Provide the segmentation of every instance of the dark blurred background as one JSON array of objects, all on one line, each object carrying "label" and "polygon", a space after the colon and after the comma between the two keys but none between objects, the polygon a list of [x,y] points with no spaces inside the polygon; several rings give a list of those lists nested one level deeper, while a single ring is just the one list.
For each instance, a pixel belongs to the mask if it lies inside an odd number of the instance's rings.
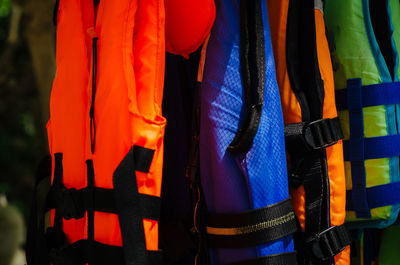
[{"label": "dark blurred background", "polygon": [[[47,152],[47,136],[45,130],[45,126],[49,117],[49,100],[52,81],[55,70],[55,28],[53,24],[53,13],[55,0],[0,0],[0,171],[0,265],[6,265],[10,264],[4,255],[11,255],[13,245],[6,236],[8,232],[13,241],[20,237],[22,227],[22,221],[27,222],[33,190],[35,170],[40,160]],[[23,246],[22,238],[14,246]],[[25,264],[20,260],[11,264]]]}]

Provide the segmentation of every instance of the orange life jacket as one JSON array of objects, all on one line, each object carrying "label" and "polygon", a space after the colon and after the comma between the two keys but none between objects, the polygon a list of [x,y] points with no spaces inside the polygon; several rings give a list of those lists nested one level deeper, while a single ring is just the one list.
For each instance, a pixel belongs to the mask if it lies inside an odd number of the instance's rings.
[{"label": "orange life jacket", "polygon": [[314,1],[307,4],[297,0],[284,0],[280,1],[268,0],[272,41],[276,66],[277,79],[280,92],[285,126],[286,146],[289,156],[289,178],[292,185],[291,192],[293,206],[300,223],[303,233],[295,239],[295,244],[299,253],[299,264],[331,264],[342,265],[349,264],[349,247],[342,251],[349,243],[349,236],[343,225],[345,217],[345,186],[344,167],[341,134],[335,104],[333,74],[328,44],[326,40],[321,1],[315,1],[315,8],[312,8]]},{"label": "orange life jacket", "polygon": [[[56,241],[60,241],[60,234],[65,234],[65,242],[56,242],[55,249],[67,244],[69,249],[78,249],[85,254],[70,255],[71,259],[83,259],[90,264],[111,256],[113,262],[135,260],[144,262],[158,254],[158,217],[161,187],[163,152],[163,138],[166,121],[161,114],[161,107],[164,71],[165,38],[164,33],[164,6],[162,0],[144,1],[123,0],[118,2],[103,0],[95,7],[92,1],[77,1],[65,0],[59,2],[57,33],[57,70],[53,85],[50,106],[51,117],[47,127],[48,131],[50,151],[54,159],[52,198],[55,205],[51,222]],[[81,197],[78,207],[86,206],[78,212],[70,205],[62,205],[61,201],[76,200]],[[122,245],[133,250],[122,253]]]},{"label": "orange life jacket", "polygon": [[[53,161],[52,172],[52,186],[48,195],[46,210],[50,210],[51,220],[46,231],[50,251],[49,262],[46,257],[28,259],[29,264],[102,264],[161,264],[161,256],[158,247],[158,229],[163,157],[163,138],[166,121],[161,112],[164,76],[165,40],[165,19],[164,0],[126,0],[114,1],[60,0],[56,9],[57,35],[57,70],[53,85],[50,106],[51,117],[47,125],[50,152]],[[213,4],[210,0],[200,2],[211,10],[210,15],[192,23],[197,17],[182,17],[196,27],[180,40],[173,36],[169,39],[179,54],[187,54],[201,45],[213,21]],[[167,1],[172,15],[181,14],[183,10],[195,5],[193,1],[175,1]],[[179,2],[184,3],[178,11],[172,8]]]}]

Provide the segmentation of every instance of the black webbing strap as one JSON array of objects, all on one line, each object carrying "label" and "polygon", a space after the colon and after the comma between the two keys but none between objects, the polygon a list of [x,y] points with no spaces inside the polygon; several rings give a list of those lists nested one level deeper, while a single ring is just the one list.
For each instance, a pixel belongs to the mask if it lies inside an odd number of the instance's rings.
[{"label": "black webbing strap", "polygon": [[[88,263],[89,259],[90,251],[93,251],[94,256],[93,254],[90,265],[127,265],[124,260],[124,252],[122,247],[116,246],[107,245],[94,241],[91,246],[88,240],[79,240],[70,245],[65,246],[57,249],[53,249],[50,253],[50,260],[53,265],[83,265]],[[149,263],[154,265],[160,258],[161,253],[158,251],[147,251],[141,254],[148,260],[155,263]]]},{"label": "black webbing strap", "polygon": [[141,172],[148,173],[151,165],[155,150],[150,149],[135,145],[133,148],[134,164],[135,170]]},{"label": "black webbing strap", "polygon": [[48,255],[47,243],[46,239],[44,235],[44,222],[42,214],[40,214],[44,211],[45,201],[38,198],[39,186],[46,178],[49,178],[48,183],[46,186],[50,187],[50,181],[52,166],[52,158],[50,154],[43,158],[40,162],[37,170],[35,176],[36,176],[36,180],[32,203],[27,232],[26,249],[26,254],[27,264],[29,265],[48,264],[48,260],[47,253]]},{"label": "black webbing strap", "polygon": [[58,18],[59,2],[59,0],[56,0],[53,11],[53,22],[54,26],[57,26],[58,20],[57,22]]},{"label": "black webbing strap", "polygon": [[144,194],[139,194],[139,200],[142,210],[142,217],[145,219],[149,219],[158,221],[160,219],[161,203],[161,199],[160,197]]},{"label": "black webbing strap", "polygon": [[306,244],[305,247],[311,254],[315,259],[320,260],[327,260],[333,257],[338,254],[347,246],[351,244],[351,238],[350,234],[344,225],[338,226],[333,226],[326,230],[311,238],[305,240]]},{"label": "black webbing strap", "polygon": [[[58,189],[53,189],[50,190],[48,197],[46,211],[53,209],[58,209],[64,218],[64,219],[68,220],[73,218],[78,219],[83,217],[88,208],[88,189],[85,188],[77,190],[73,188],[69,189],[62,188]],[[93,192],[93,207],[94,211],[109,213],[116,213],[116,209],[113,189],[94,187]],[[144,209],[143,218],[154,220],[159,220],[161,198],[159,197],[143,194],[139,194],[140,203]]]},{"label": "black webbing strap", "polygon": [[88,160],[86,161],[87,167],[87,198],[86,198],[88,203],[87,206],[87,244],[88,246],[87,251],[88,263],[89,265],[93,265],[94,263],[94,259],[95,253],[93,248],[94,246],[94,180],[95,182],[94,171],[93,162],[92,160]]},{"label": "black webbing strap", "polygon": [[245,100],[244,104],[246,108],[244,120],[231,143],[228,147],[228,151],[234,154],[246,153],[250,148],[257,131],[260,122],[264,101],[265,69],[265,61],[264,34],[261,5],[260,1],[256,1],[240,0],[240,57],[243,91]]},{"label": "black webbing strap", "polygon": [[326,148],[335,144],[340,140],[343,139],[343,134],[338,117],[330,119],[329,118],[317,120],[309,123],[304,122],[285,125],[284,131],[285,137],[285,144],[288,150],[292,153],[303,153],[310,150],[317,150]]},{"label": "black webbing strap", "polygon": [[[124,253],[125,265],[140,264],[146,265],[149,264],[162,264],[161,256],[159,260],[149,259],[147,254],[143,223],[144,214],[145,210],[140,203],[140,195],[138,191],[138,187],[136,178],[135,169],[136,163],[135,163],[137,152],[145,152],[146,149],[137,146],[133,146],[119,165],[115,171],[113,177],[115,202],[119,219],[121,231]],[[143,163],[149,168],[153,157],[148,155],[142,155],[150,160],[146,163]],[[145,209],[148,210],[154,211],[154,209]]]},{"label": "black webbing strap", "polygon": [[61,248],[52,250],[49,255],[50,256],[50,260],[53,265],[83,265],[89,262],[89,249],[92,248],[93,252],[97,254],[93,256],[91,264],[95,265],[116,264],[124,264],[123,257],[123,252],[121,247],[111,246],[102,244],[98,242],[93,242],[92,247],[87,240],[79,240],[72,244]]},{"label": "black webbing strap", "polygon": [[209,214],[207,224],[207,233],[210,246],[220,248],[241,248],[254,246],[278,239],[293,233],[297,230],[297,225],[292,207],[289,199],[281,202],[262,208],[246,212],[234,214]]},{"label": "black webbing strap", "polygon": [[244,260],[246,261],[237,262],[229,264],[230,265],[297,265],[296,252],[288,252],[286,253],[285,253],[270,255],[252,259]]},{"label": "black webbing strap", "polygon": [[[72,218],[78,219],[83,217],[90,207],[93,207],[93,211],[98,211],[108,213],[116,213],[116,209],[113,189],[94,187],[94,175],[93,162],[88,159],[87,164],[88,187],[78,190],[73,188],[67,189],[62,185],[53,185],[48,194],[46,206],[46,211],[53,209],[57,209],[57,211],[64,219],[68,220]],[[143,209],[143,218],[154,220],[159,220],[160,208],[161,201],[160,197],[143,194],[139,194],[138,198]],[[142,172],[148,172],[150,167],[154,151],[149,149],[138,146],[134,146],[133,151],[135,158],[135,170]],[[62,164],[58,163],[58,167],[62,168]],[[93,187],[88,184],[92,183]]]},{"label": "black webbing strap", "polygon": [[[61,153],[55,153],[54,156],[54,173],[53,184],[52,186],[57,189],[64,187],[63,184],[63,154]],[[55,209],[55,214],[53,228],[53,236],[54,240],[53,244],[57,247],[62,245],[64,243],[65,237],[64,239],[64,234],[62,229],[63,217],[60,211],[56,210]]]},{"label": "black webbing strap", "polygon": [[[52,209],[56,209],[60,211],[65,219],[68,220],[73,218],[78,219],[84,217],[86,211],[87,211],[89,202],[87,201],[88,195],[88,189],[86,188],[81,189],[77,190],[73,188],[69,189],[62,188],[58,189],[54,188],[50,190],[48,197],[47,207],[46,211]],[[112,189],[107,189],[99,188],[95,187],[93,193],[94,200],[93,202],[95,211],[99,211],[109,213],[115,213],[115,204]]]},{"label": "black webbing strap", "polygon": [[[54,265],[88,264],[92,265],[115,264],[133,264],[132,260],[124,262],[123,252],[127,253],[125,257],[131,258],[133,253],[139,256],[133,260],[142,264],[158,264],[162,261],[160,251],[150,251],[146,250],[142,219],[159,220],[161,198],[154,196],[138,193],[135,175],[135,169],[142,172],[148,173],[155,151],[134,145],[114,174],[114,186],[119,188],[117,190],[94,187],[94,169],[92,160],[86,160],[88,183],[87,187],[79,190],[72,188],[67,190],[62,182],[62,154],[55,154],[55,165],[53,185],[47,199],[47,210],[55,208],[55,217],[54,226],[47,229],[46,237],[51,249],[51,258]],[[122,237],[124,244],[124,250],[120,247],[108,246],[94,241],[94,211],[119,213]],[[62,219],[82,218],[86,211],[88,216],[88,231],[87,240],[81,240],[71,245],[65,245],[65,236],[62,230]],[[131,229],[131,224],[137,225],[142,232],[137,234],[135,229]],[[141,246],[137,249],[132,248],[132,242]],[[118,203],[119,196],[124,196],[125,201]],[[123,183],[118,181],[118,176],[125,178]],[[134,205],[133,211],[125,211]],[[126,239],[127,233],[132,238]],[[124,214],[121,223],[121,212]],[[137,205],[141,211],[136,211]],[[132,181],[126,182],[129,177]],[[132,182],[136,186],[132,188]]]},{"label": "black webbing strap", "polygon": [[323,195],[326,191],[326,184],[323,183],[323,179],[324,173],[322,170],[322,166],[320,158],[318,153],[314,153],[308,154],[308,159],[303,163],[303,168],[308,169],[301,175],[304,187],[305,193],[305,236],[311,236],[319,234],[321,230],[325,229],[322,224],[324,218],[326,223],[330,219],[329,215],[322,215],[325,211],[323,204]]},{"label": "black webbing strap", "polygon": [[[330,227],[330,188],[326,152],[325,147],[335,142],[335,138],[340,138],[340,134],[337,130],[338,121],[323,120],[323,110],[325,94],[325,88],[321,75],[318,60],[316,35],[314,1],[291,0],[289,4],[286,37],[286,57],[287,67],[291,88],[295,94],[301,109],[301,117],[304,124],[286,128],[287,133],[291,130],[292,137],[285,140],[289,141],[286,145],[290,155],[291,169],[289,176],[289,183],[296,188],[303,183],[305,194],[305,231],[295,235],[295,245],[298,250],[298,261],[300,265],[331,265],[335,263],[332,257],[324,261],[314,259],[304,247],[304,238],[313,238]],[[307,127],[310,123],[312,127]]]}]

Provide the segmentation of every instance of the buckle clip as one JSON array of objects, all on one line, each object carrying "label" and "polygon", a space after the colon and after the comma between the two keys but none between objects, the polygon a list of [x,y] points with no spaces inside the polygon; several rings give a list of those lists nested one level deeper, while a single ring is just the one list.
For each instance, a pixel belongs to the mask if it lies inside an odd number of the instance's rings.
[{"label": "buckle clip", "polygon": [[343,139],[343,134],[341,130],[338,118],[331,119],[321,119],[305,124],[303,130],[303,134],[305,142],[307,146],[310,150],[321,150],[336,144],[340,139]]},{"label": "buckle clip", "polygon": [[[54,190],[56,201],[56,210],[60,212],[64,219],[69,220],[73,218],[76,219],[82,218],[84,216],[85,212],[83,205],[80,205],[79,199],[80,193],[75,188],[67,189],[63,186]],[[83,201],[80,202],[83,203]]]},{"label": "buckle clip", "polygon": [[321,261],[327,260],[333,257],[338,254],[345,249],[346,246],[350,244],[350,242],[347,236],[343,239],[340,235],[340,233],[348,233],[343,226],[332,226],[318,234],[313,237],[306,239],[305,243],[308,250],[311,254],[311,257],[317,260],[323,260]]}]

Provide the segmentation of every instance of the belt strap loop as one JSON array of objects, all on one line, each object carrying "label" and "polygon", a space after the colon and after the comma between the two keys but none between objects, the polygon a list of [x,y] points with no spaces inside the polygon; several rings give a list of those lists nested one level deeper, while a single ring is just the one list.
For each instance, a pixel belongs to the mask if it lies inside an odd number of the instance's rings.
[{"label": "belt strap loop", "polygon": [[352,202],[356,210],[356,214],[358,218],[370,218],[371,216],[370,210],[368,204],[366,190],[366,180],[364,158],[365,160],[364,151],[364,130],[363,121],[362,98],[362,84],[361,79],[350,79],[346,82],[348,87],[347,100],[349,109],[350,133],[349,147],[350,151],[350,156],[353,157],[351,162],[352,184]]}]

